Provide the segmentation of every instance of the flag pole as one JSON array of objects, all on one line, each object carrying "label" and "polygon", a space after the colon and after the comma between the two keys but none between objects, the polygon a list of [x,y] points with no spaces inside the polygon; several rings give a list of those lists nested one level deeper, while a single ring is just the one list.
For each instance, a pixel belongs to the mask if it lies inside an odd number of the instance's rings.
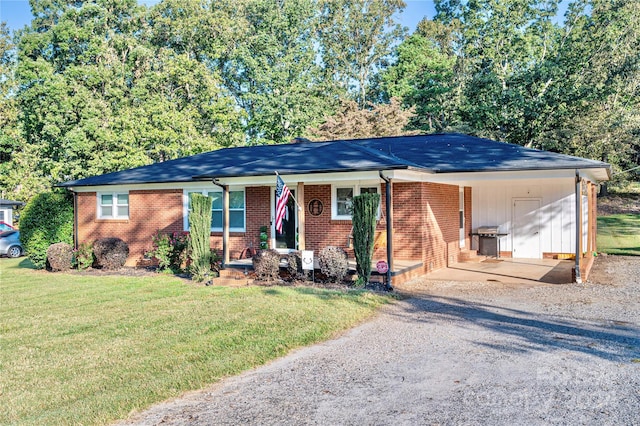
[{"label": "flag pole", "polygon": [[[291,194],[290,195],[292,199],[293,197],[294,202],[297,206],[299,211],[302,211],[302,208],[297,201],[295,197]],[[278,176],[280,176],[278,172],[276,170],[275,173]]]}]

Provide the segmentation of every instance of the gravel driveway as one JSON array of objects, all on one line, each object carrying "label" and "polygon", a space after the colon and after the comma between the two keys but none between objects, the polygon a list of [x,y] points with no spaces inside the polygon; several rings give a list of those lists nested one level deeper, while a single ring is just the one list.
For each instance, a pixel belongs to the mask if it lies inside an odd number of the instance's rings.
[{"label": "gravel driveway", "polygon": [[486,425],[609,424],[640,425],[640,258],[599,257],[589,282],[583,285],[549,285],[521,286],[496,283],[460,283],[419,280],[410,284],[413,297],[386,307],[372,320],[333,340],[297,351],[268,365],[175,400],[160,404],[130,419],[126,424],[155,425],[236,425],[241,424],[272,425],[386,425],[445,424]]}]

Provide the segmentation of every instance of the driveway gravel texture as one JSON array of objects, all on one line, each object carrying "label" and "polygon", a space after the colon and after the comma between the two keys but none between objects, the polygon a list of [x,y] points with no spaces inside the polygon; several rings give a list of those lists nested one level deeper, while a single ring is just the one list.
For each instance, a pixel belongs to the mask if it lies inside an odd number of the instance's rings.
[{"label": "driveway gravel texture", "polygon": [[269,364],[135,414],[121,424],[152,425],[539,425],[559,424],[582,425],[640,425],[640,257],[599,256],[588,282],[581,285],[520,285],[491,282],[435,282],[420,278],[404,285],[397,291],[406,293],[408,297],[384,308],[371,320],[330,341],[298,350]]}]

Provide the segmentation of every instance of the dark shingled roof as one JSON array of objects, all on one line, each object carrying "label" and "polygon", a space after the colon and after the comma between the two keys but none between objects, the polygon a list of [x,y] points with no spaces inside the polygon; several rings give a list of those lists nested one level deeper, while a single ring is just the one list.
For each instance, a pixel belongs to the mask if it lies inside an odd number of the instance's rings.
[{"label": "dark shingled roof", "polygon": [[61,183],[63,187],[150,183],[185,182],[215,178],[272,175],[276,170],[281,174],[298,174],[403,169],[419,169],[437,173],[568,169],[609,168],[608,164],[598,161],[526,148],[521,146],[460,134],[435,134],[321,142],[307,142],[291,144],[228,148],[127,170]]}]

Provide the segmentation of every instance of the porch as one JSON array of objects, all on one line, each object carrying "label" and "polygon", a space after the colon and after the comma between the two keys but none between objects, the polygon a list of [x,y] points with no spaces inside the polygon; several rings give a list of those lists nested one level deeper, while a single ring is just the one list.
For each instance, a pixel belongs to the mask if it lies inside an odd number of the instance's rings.
[{"label": "porch", "polygon": [[521,284],[545,283],[550,284],[564,284],[573,282],[573,269],[575,265],[575,260],[539,259],[487,258],[479,261],[469,261],[456,263],[446,268],[435,271],[424,276],[425,280],[452,281],[495,282]]}]

